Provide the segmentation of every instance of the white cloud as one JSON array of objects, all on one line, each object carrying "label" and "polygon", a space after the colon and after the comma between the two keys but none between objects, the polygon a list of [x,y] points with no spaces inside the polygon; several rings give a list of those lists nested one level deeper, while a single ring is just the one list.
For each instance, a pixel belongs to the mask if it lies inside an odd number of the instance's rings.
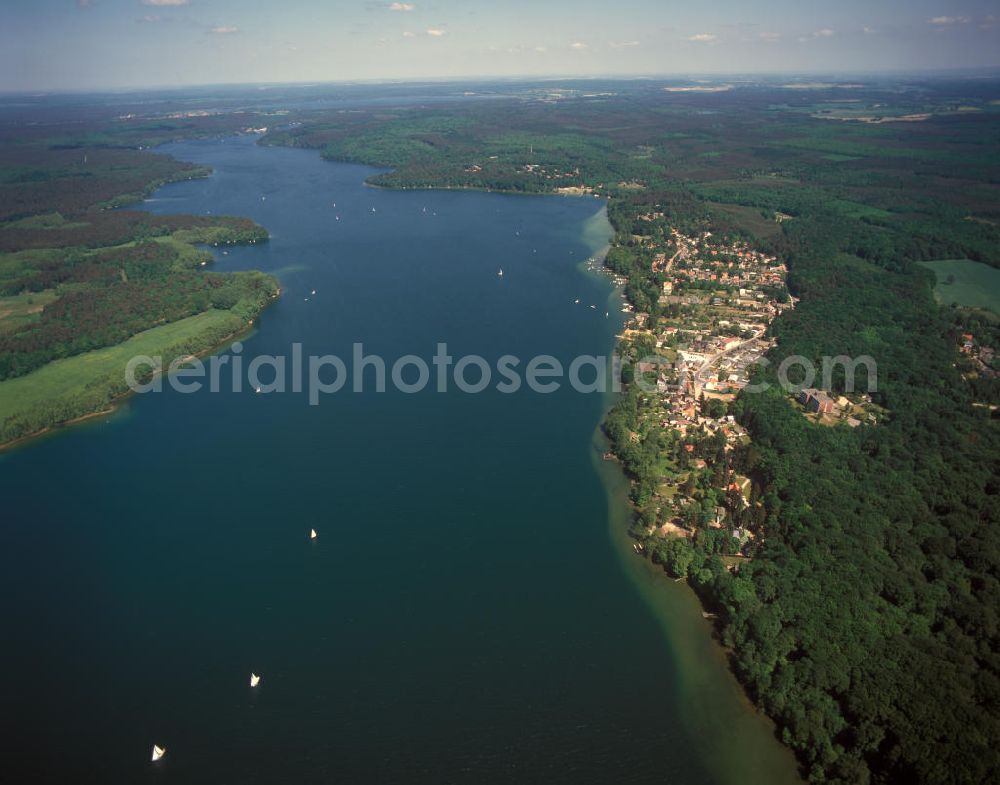
[{"label": "white cloud", "polygon": [[430,28],[425,31],[428,36],[435,37],[441,37],[446,35],[446,31],[441,29],[434,28]]},{"label": "white cloud", "polygon": [[225,35],[234,34],[239,32],[239,28],[232,26],[218,26],[212,28],[208,31],[210,34],[221,35]]},{"label": "white cloud", "polygon": [[184,6],[190,4],[190,0],[141,0],[143,5],[156,7],[173,6]]},{"label": "white cloud", "polygon": [[543,46],[535,46],[534,51],[539,53],[543,53],[547,51],[547,47]]},{"label": "white cloud", "polygon": [[782,34],[774,32],[762,32],[759,34],[759,38],[765,41],[772,42],[780,40]]},{"label": "white cloud", "polygon": [[688,37],[687,41],[698,43],[710,43],[716,41],[718,37],[717,35],[708,33],[700,33]]},{"label": "white cloud", "polygon": [[577,50],[584,50],[588,48],[588,45],[585,43],[577,41],[570,44],[570,48]]},{"label": "white cloud", "polygon": [[411,31],[403,31],[402,36],[406,38],[411,38],[416,37],[416,33],[415,33]]},{"label": "white cloud", "polygon": [[813,37],[830,37],[835,35],[835,31],[829,28],[825,28],[815,32]]},{"label": "white cloud", "polygon": [[94,6],[93,0],[76,0],[77,7],[81,9],[85,9],[90,8]]},{"label": "white cloud", "polygon": [[971,21],[969,17],[961,16],[936,16],[927,21],[929,24],[939,26],[948,26],[956,24],[964,24]]},{"label": "white cloud", "polygon": [[158,15],[145,15],[136,19],[136,23],[151,24],[172,21],[168,18],[165,18]]},{"label": "white cloud", "polygon": [[416,9],[416,5],[412,3],[396,2],[392,2],[388,7],[389,11],[402,12],[410,12]]},{"label": "white cloud", "polygon": [[640,44],[640,42],[636,40],[631,40],[629,41],[613,42],[609,42],[609,46],[612,48],[625,48],[638,47]]},{"label": "white cloud", "polygon": [[862,30],[865,34],[874,34],[877,32],[875,29],[868,26],[864,26],[863,25]]}]

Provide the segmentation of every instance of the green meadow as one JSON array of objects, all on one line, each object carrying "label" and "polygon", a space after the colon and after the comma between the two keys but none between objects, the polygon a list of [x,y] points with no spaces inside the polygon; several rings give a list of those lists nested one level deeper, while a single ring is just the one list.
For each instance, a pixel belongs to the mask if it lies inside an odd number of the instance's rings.
[{"label": "green meadow", "polygon": [[978,262],[966,259],[923,261],[922,266],[929,268],[935,273],[938,282],[933,290],[938,301],[945,305],[957,304],[961,306],[988,309],[1000,314],[1000,269]]},{"label": "green meadow", "polygon": [[165,366],[175,357],[208,350],[216,346],[224,339],[246,326],[243,320],[230,311],[214,309],[142,332],[120,344],[53,361],[30,374],[0,382],[0,443],[37,431],[37,427],[82,416],[106,406],[117,396],[126,392],[125,369],[129,360],[136,355],[161,356]]}]

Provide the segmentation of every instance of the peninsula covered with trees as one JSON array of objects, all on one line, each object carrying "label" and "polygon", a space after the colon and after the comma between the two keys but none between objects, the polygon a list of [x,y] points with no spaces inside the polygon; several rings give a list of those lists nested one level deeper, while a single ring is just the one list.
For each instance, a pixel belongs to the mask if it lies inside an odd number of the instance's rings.
[{"label": "peninsula covered with trees", "polygon": [[0,444],[11,442],[55,425],[107,409],[115,399],[128,391],[123,370],[131,354],[160,354],[166,361],[215,348],[227,338],[246,330],[256,316],[278,293],[275,279],[257,272],[216,273],[206,270],[213,261],[211,253],[196,246],[266,242],[267,231],[247,219],[221,216],[159,216],[121,208],[166,182],[207,175],[208,171],[164,156],[122,147],[66,142],[53,128],[7,128],[8,140],[0,149]]}]

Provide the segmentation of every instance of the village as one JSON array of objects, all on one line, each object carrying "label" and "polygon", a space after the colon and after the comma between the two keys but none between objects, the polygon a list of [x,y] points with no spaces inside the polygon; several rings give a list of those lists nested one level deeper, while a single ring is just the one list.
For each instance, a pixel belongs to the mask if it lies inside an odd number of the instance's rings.
[{"label": "village", "polygon": [[[754,249],[746,241],[716,238],[708,231],[689,236],[671,227],[658,238],[653,234],[634,237],[660,287],[655,316],[634,310],[627,301],[622,309],[631,314],[620,337],[620,353],[632,361],[637,417],[630,434],[631,468],[639,473],[633,498],[640,510],[641,532],[634,549],[641,553],[651,537],[691,537],[714,530],[725,539],[718,551],[738,560],[762,534],[762,516],[749,477],[744,474],[739,452],[750,440],[734,415],[732,405],[740,391],[752,383],[757,364],[776,343],[767,334],[771,321],[797,304],[785,287],[787,268],[779,259]],[[813,389],[787,393],[790,403],[818,424],[855,426],[877,420],[870,399],[858,395],[852,400]],[[639,221],[663,223],[663,213],[651,212],[638,216]]]}]

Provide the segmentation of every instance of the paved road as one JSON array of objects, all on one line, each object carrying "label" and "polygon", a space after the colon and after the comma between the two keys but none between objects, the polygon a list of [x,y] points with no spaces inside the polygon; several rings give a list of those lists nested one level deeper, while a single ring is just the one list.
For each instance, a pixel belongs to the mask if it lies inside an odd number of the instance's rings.
[{"label": "paved road", "polygon": [[695,383],[700,384],[707,373],[717,362],[727,355],[741,350],[759,339],[765,333],[762,328],[750,338],[729,349],[719,352],[706,360],[694,374]]}]

